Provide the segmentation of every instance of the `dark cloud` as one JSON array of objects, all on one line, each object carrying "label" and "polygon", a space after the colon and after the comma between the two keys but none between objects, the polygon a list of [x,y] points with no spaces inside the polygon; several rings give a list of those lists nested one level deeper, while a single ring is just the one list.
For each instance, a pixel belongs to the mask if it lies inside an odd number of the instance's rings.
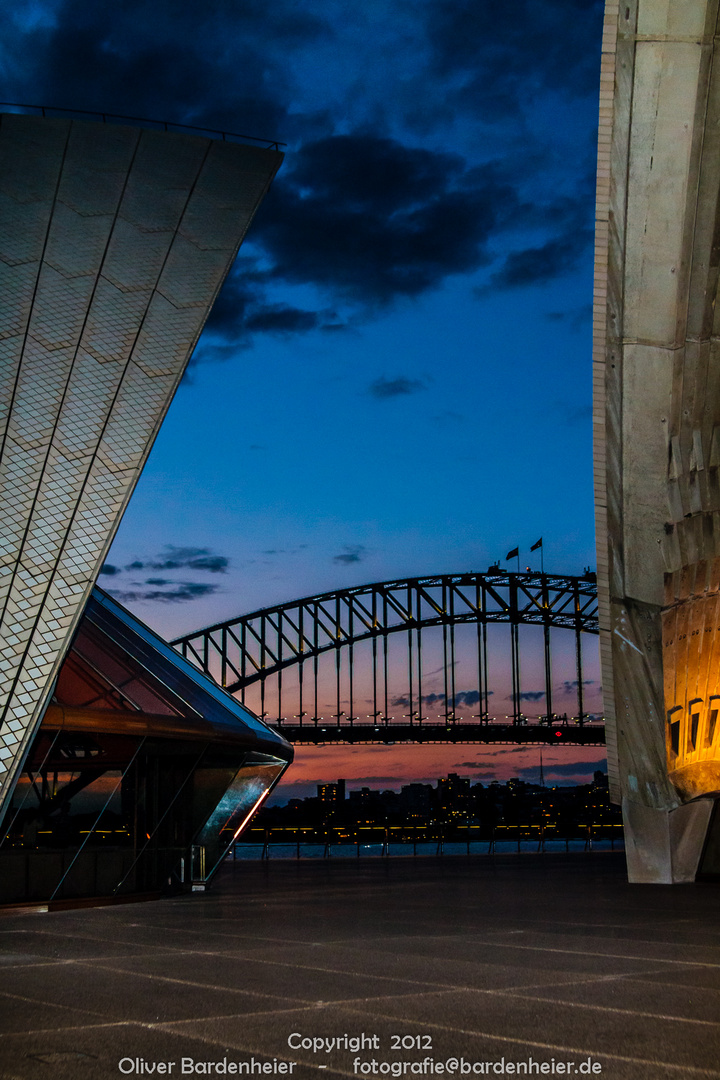
[{"label": "dark cloud", "polygon": [[229,564],[228,558],[221,556],[217,556],[208,554],[198,557],[189,559],[184,565],[195,570],[203,570],[212,573],[225,573]]},{"label": "dark cloud", "polygon": [[308,331],[317,328],[321,319],[317,313],[304,310],[281,304],[276,304],[261,308],[249,316],[245,322],[245,329],[251,333],[257,331],[284,334]]},{"label": "dark cloud", "polygon": [[522,692],[518,695],[520,700],[537,701],[545,697],[545,691],[526,691]]},{"label": "dark cloud", "polygon": [[[206,325],[211,340],[204,339],[194,358],[195,363],[204,359],[220,360],[233,357],[238,346],[247,348],[252,345],[257,335],[266,334],[285,336],[309,332],[314,330],[331,331],[348,329],[347,322],[338,319],[337,313],[331,308],[315,311],[283,303],[268,302],[267,291],[273,283],[267,275],[248,268],[249,260],[244,256],[231,271],[216,300]],[[224,356],[218,343],[219,337],[232,343],[233,348]]]},{"label": "dark cloud", "polygon": [[[561,685],[560,692],[567,694],[576,694],[579,685],[578,680],[565,680]],[[593,686],[596,681],[591,679],[589,680],[583,680],[583,686]]]},{"label": "dark cloud", "polygon": [[553,311],[547,312],[545,317],[549,320],[555,322],[565,322],[574,330],[578,330],[590,323],[592,319],[593,309],[592,303],[588,303],[566,311]]},{"label": "dark cloud", "polygon": [[178,603],[192,601],[212,594],[219,590],[219,585],[192,582],[176,583],[165,582],[162,584],[173,584],[172,589],[166,591],[158,588],[146,590],[141,589],[119,590],[108,590],[115,598],[123,602],[144,601],[171,603]]},{"label": "dark cloud", "polygon": [[491,276],[488,289],[509,289],[541,284],[574,271],[593,240],[592,230],[588,228],[570,229],[566,234],[548,240],[541,245],[514,252],[507,256],[502,267]]},{"label": "dark cloud", "polygon": [[[415,145],[417,129],[442,133],[449,120],[501,122],[547,91],[573,103],[578,94],[596,93],[602,8],[600,0],[520,0],[501,9],[469,0],[430,3],[415,10],[391,0],[379,20],[386,38],[378,42],[352,41],[353,23],[341,2],[304,8],[288,0],[233,2],[229,0],[156,0],[127,0],[115,5],[59,0],[46,6],[39,0],[33,18],[11,18],[5,40],[2,97],[163,119],[291,141],[287,158],[257,215],[240,262],[220,292],[195,359],[227,359],[262,335],[344,330],[381,309],[441,286],[449,276],[474,272],[496,260],[500,234],[510,229],[537,227],[537,239],[510,255],[490,278],[489,289],[517,288],[572,271],[587,248],[592,200],[581,174],[584,158],[563,163],[567,206],[547,205],[534,178],[548,165],[547,139],[532,139],[527,121],[507,125],[504,147],[489,149],[476,138],[476,159]],[[337,78],[337,97],[318,106],[316,60],[330,43],[347,61],[351,76]],[[363,70],[378,48],[395,41],[401,24],[413,65],[409,68],[386,65]],[[567,219],[574,199],[583,210],[582,228]],[[288,285],[304,289],[299,304],[286,297]],[[529,175],[533,175],[533,199],[520,195]],[[307,296],[307,285],[326,298],[315,306]]]},{"label": "dark cloud", "polygon": [[[380,135],[359,132],[308,141],[292,153],[257,213],[251,236],[253,256],[245,256],[225,282],[207,324],[208,334],[194,360],[229,358],[238,346],[250,346],[258,333],[293,334],[318,330],[348,330],[353,318],[362,319],[404,297],[414,297],[440,285],[449,275],[471,272],[491,262],[489,244],[496,235],[517,220],[521,205],[514,186],[498,163],[472,167],[459,155],[416,148]],[[330,307],[314,310],[268,300],[269,291],[285,286],[313,286],[355,315],[340,315]],[[401,377],[377,379],[369,390],[377,399],[415,392],[425,385],[420,380]],[[217,338],[232,342],[233,349],[224,351]]]},{"label": "dark cloud", "polygon": [[442,674],[446,670],[450,671],[453,667],[457,667],[460,662],[456,660],[451,663],[449,661],[447,665],[443,665],[432,670],[424,673],[427,678],[438,674]]},{"label": "dark cloud", "polygon": [[263,304],[263,290],[257,283],[252,281],[247,265],[243,263],[242,272],[237,265],[233,268],[224,283],[216,299],[206,324],[206,330],[233,340],[249,342],[250,336],[245,329],[245,322],[253,310],[258,313]]},{"label": "dark cloud", "polygon": [[113,576],[121,572],[121,569],[118,567],[108,563],[104,563],[100,570],[101,575]]},{"label": "dark cloud", "polygon": [[117,5],[88,4],[81,0],[67,0],[53,5],[53,18],[21,35],[15,41],[18,52],[5,72],[4,98],[10,91],[10,100],[33,101],[142,117],[165,119],[277,139],[287,120],[286,101],[290,100],[284,54],[290,49],[323,37],[329,32],[325,23],[289,0],[273,0],[274,18],[268,21],[266,5],[254,0],[239,5],[223,0],[209,0],[201,5],[188,0],[158,0],[150,7],[142,0],[127,0]]},{"label": "dark cloud", "polygon": [[[481,700],[480,693],[476,690],[459,692],[454,695],[454,701],[457,707],[464,705],[468,707],[477,706]],[[448,703],[452,705],[453,699],[451,695],[448,696]],[[489,696],[493,692],[487,692]]]},{"label": "dark cloud", "polygon": [[369,388],[369,394],[379,400],[383,400],[399,396],[409,395],[426,388],[426,383],[422,380],[400,376],[390,379],[382,376],[372,382]]},{"label": "dark cloud", "polygon": [[483,749],[483,758],[491,758],[495,757],[504,758],[509,754],[514,754],[518,753],[527,755],[528,749],[527,745],[521,745],[517,746],[505,746],[501,749]]},{"label": "dark cloud", "polygon": [[[267,556],[287,555],[292,556],[296,555],[301,551],[307,549],[308,545],[306,544],[300,544],[287,549],[279,549],[275,548],[271,549],[264,549],[260,554]],[[349,551],[352,549],[346,549]]]},{"label": "dark cloud", "polygon": [[[476,690],[468,690],[466,691],[457,691],[454,696],[455,708],[464,706],[471,707],[480,704],[480,693]],[[421,697],[424,705],[446,705],[446,695],[442,693],[430,693]],[[410,699],[406,696],[398,696],[392,700],[391,704],[395,707],[407,707]],[[447,694],[447,705],[451,707],[453,700],[453,694]],[[487,696],[492,696],[494,692],[490,689]]]},{"label": "dark cloud", "polygon": [[435,3],[427,6],[427,39],[432,52],[431,70],[446,79],[447,88],[442,100],[431,104],[438,120],[444,113],[450,118],[459,110],[471,113],[489,123],[503,121],[528,109],[542,91],[559,91],[575,95],[596,95],[599,76],[600,48],[603,7],[601,0],[551,0],[540,5],[533,0],[517,0],[512,4],[497,6],[476,3],[472,0],[456,0],[452,3]]},{"label": "dark cloud", "polygon": [[184,568],[213,573],[226,573],[229,563],[228,558],[211,554],[210,549],[204,548],[176,547],[172,545],[166,545],[164,553],[146,561],[136,560],[126,566],[126,570],[172,570]]},{"label": "dark cloud", "polygon": [[366,549],[363,545],[345,546],[343,552],[333,557],[333,561],[340,564],[349,565],[361,562],[364,557]]},{"label": "dark cloud", "polygon": [[[568,778],[576,778],[583,782],[588,782],[592,780],[595,771],[606,771],[606,760],[602,758],[597,760],[569,762],[571,763],[547,764],[543,770],[545,780]],[[540,766],[534,766],[517,769],[518,778],[539,780]]]},{"label": "dark cloud", "polygon": [[253,235],[273,262],[272,277],[293,284],[314,284],[333,294],[366,305],[386,305],[400,297],[418,295],[440,284],[448,275],[475,270],[489,261],[487,245],[491,237],[506,224],[518,204],[517,194],[498,166],[488,165],[470,170],[461,156],[408,147],[398,141],[365,133],[332,136],[306,144],[295,154],[290,169],[276,183],[257,214]]},{"label": "dark cloud", "polygon": [[[383,775],[371,775],[369,776],[362,776],[354,777],[346,783],[354,785],[361,784],[376,784],[391,785],[397,787],[401,786],[405,782],[403,777]],[[373,749],[380,749],[379,747]]]},{"label": "dark cloud", "polygon": [[[176,581],[171,577],[149,576],[142,582],[131,581],[108,591],[119,600],[127,602],[156,601],[167,603],[180,603],[202,598],[218,591],[219,585],[196,582]],[[190,569],[214,574],[226,572],[230,561],[225,557],[212,554],[210,549],[167,545],[159,555],[149,559],[137,559],[125,566],[125,571]],[[113,567],[110,572],[113,576],[122,573],[121,568]]]},{"label": "dark cloud", "polygon": [[[601,0],[522,0],[500,7],[463,0],[414,6],[387,0],[371,24],[381,36],[372,42],[375,53],[362,53],[364,42],[353,39],[359,28],[344,4],[301,5],[288,0],[246,0],[241,5],[227,0],[158,0],[150,6],[143,0],[126,0],[116,5],[88,4],[82,0],[32,4],[34,18],[6,19],[6,79],[11,100],[38,100],[144,116],[176,119],[273,137],[328,125],[333,109],[338,119],[349,116],[360,96],[370,97],[377,86],[370,114],[376,128],[386,122],[392,99],[405,100],[405,119],[419,127],[440,126],[460,114],[493,122],[521,112],[546,90],[567,97],[597,93],[602,17]],[[339,56],[351,55],[356,70],[344,84],[342,71],[332,82],[336,96],[318,109],[299,100],[302,88],[293,82],[294,60],[315,45],[332,44]],[[393,63],[377,63],[383,48],[398,47],[398,27],[414,62],[410,72],[401,65],[404,57],[393,55]]]}]

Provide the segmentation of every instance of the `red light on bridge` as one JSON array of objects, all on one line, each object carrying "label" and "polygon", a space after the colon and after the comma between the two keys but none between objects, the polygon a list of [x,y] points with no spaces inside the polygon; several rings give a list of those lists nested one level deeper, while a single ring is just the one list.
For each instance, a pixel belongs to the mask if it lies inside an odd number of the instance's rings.
[{"label": "red light on bridge", "polygon": [[562,737],[562,733],[560,730],[556,730],[554,733],[556,738],[560,738]]}]

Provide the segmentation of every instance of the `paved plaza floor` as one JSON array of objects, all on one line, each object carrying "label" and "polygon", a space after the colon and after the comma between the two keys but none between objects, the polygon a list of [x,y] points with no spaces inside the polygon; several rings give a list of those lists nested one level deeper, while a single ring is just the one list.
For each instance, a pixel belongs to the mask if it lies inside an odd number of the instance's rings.
[{"label": "paved plaza floor", "polygon": [[720,1077],[720,884],[668,887],[630,886],[625,882],[623,855],[597,854],[251,862],[228,863],[210,893],[148,903],[44,913],[4,914],[0,919],[0,1076],[5,1080],[104,1080],[107,1076],[192,1076],[384,1076],[601,1075],[608,1078]]}]

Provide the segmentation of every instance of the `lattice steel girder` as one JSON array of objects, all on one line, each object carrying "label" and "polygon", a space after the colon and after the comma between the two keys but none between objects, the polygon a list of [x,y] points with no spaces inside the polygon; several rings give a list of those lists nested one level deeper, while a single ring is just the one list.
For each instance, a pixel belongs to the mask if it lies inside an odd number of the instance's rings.
[{"label": "lattice steel girder", "polygon": [[232,693],[292,666],[329,651],[398,632],[459,623],[491,623],[532,624],[569,629],[579,632],[598,634],[597,595],[594,573],[582,577],[500,571],[406,579],[353,587],[270,607],[200,630],[173,641],[174,646]]}]

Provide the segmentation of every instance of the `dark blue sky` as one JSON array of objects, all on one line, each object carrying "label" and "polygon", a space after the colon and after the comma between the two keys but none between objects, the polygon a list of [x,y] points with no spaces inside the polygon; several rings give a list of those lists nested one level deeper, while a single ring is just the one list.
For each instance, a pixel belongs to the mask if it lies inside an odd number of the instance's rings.
[{"label": "dark blue sky", "polygon": [[532,543],[544,536],[546,568],[572,573],[594,564],[590,417],[592,244],[596,122],[602,5],[594,0],[521,0],[504,6],[481,0],[367,0],[363,3],[291,0],[113,0],[14,3],[0,53],[3,99],[155,117],[286,140],[286,158],[211,317],[114,544],[103,584],[167,637],[280,600],[351,584],[408,575],[481,569],[519,543],[524,566]]}]

